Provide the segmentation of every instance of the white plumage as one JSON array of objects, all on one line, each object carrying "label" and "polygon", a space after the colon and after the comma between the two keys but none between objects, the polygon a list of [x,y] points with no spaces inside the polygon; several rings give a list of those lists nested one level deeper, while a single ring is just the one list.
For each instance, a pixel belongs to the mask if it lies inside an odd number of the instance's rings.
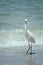
[{"label": "white plumage", "polygon": [[31,32],[29,31],[27,31],[25,32],[26,38],[28,41],[28,42],[35,43],[35,40]]},{"label": "white plumage", "polygon": [[25,30],[26,40],[27,38],[28,42],[35,43],[35,38],[34,40],[33,34],[28,30],[27,32],[27,19],[25,19]]},{"label": "white plumage", "polygon": [[32,52],[32,43],[35,43],[35,40],[32,33],[29,31],[27,31],[27,19],[25,19],[25,33],[26,39],[29,41],[27,42],[31,42],[31,45],[30,47],[30,43],[29,45],[29,49],[27,50],[27,54],[30,48],[31,47],[31,54]]}]

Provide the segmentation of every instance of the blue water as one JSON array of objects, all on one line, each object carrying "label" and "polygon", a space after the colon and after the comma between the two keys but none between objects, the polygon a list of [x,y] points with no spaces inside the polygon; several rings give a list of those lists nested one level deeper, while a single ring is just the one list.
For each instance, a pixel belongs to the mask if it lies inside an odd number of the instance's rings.
[{"label": "blue water", "polygon": [[[21,46],[26,45],[28,44],[24,34],[25,33],[24,30],[24,20],[27,16],[28,22],[28,30],[29,30],[33,33],[36,40],[36,44],[40,44],[38,43],[43,44],[43,40],[42,42],[43,38],[43,0],[0,0],[0,47],[5,47],[14,46],[18,45],[17,46],[23,45]],[[19,36],[19,40],[18,38]]]},{"label": "blue water", "polygon": [[[0,65],[43,65],[43,47],[42,46],[38,47],[40,46],[34,46],[36,47],[32,47],[34,48],[33,52],[35,52],[35,54],[29,55],[25,55],[26,51],[27,51],[27,47],[19,47],[7,48],[0,48]],[[39,49],[40,49],[40,50],[39,51]]]}]

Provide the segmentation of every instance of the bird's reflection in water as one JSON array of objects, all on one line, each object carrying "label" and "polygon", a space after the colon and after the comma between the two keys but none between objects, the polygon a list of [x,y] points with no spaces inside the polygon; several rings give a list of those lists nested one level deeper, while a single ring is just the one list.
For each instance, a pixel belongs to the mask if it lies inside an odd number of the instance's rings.
[{"label": "bird's reflection in water", "polygon": [[29,57],[28,65],[37,65],[35,63],[35,59],[32,58],[32,56]]}]

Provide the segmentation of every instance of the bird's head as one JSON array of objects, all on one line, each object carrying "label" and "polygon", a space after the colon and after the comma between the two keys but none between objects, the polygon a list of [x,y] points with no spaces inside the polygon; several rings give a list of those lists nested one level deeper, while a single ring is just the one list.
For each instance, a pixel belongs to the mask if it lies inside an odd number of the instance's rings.
[{"label": "bird's head", "polygon": [[25,24],[27,24],[27,17],[25,20]]}]

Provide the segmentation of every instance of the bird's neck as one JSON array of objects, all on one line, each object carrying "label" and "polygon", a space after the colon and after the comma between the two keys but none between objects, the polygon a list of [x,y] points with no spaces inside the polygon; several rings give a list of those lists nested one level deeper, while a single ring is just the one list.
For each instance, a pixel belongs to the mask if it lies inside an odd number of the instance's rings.
[{"label": "bird's neck", "polygon": [[25,22],[25,31],[27,31],[27,24]]}]

